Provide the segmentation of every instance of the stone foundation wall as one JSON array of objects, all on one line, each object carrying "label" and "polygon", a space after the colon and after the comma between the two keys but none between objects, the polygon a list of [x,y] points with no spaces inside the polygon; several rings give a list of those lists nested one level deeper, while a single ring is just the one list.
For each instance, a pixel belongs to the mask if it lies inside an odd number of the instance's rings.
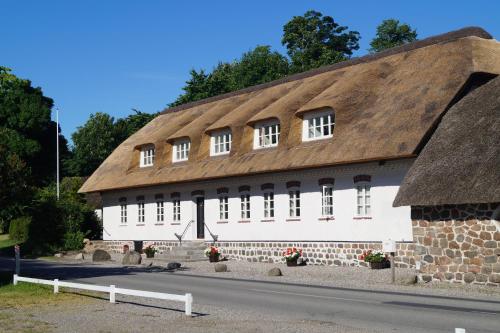
[{"label": "stone foundation wall", "polygon": [[[281,254],[289,247],[295,247],[303,250],[303,257],[307,260],[308,264],[319,265],[350,266],[369,266],[366,262],[359,260],[359,256],[366,250],[381,250],[382,246],[382,242],[288,242],[284,241],[280,242],[265,241],[253,242],[245,242],[233,241],[226,242],[222,241],[215,244],[222,249],[222,254],[232,259],[243,260],[254,262],[269,262],[274,263],[285,262]],[[414,248],[413,243],[397,243],[398,249],[395,259],[396,267],[414,267],[414,262],[412,257]]]},{"label": "stone foundation wall", "polygon": [[[249,261],[254,262],[279,263],[284,261],[282,254],[288,247],[295,247],[303,250],[303,257],[307,260],[308,264],[319,265],[350,266],[369,266],[364,261],[359,260],[359,256],[366,250],[381,250],[382,246],[381,242],[288,242],[284,241],[280,242],[267,241],[251,242],[230,241],[226,242],[222,241],[215,244],[222,249],[222,254],[232,259]],[[412,243],[398,243],[395,260],[396,267],[409,268],[416,266],[413,258],[414,246]],[[122,253],[123,246],[127,244],[131,250],[135,247],[133,241],[92,241],[93,247],[103,249],[109,252],[118,253]],[[167,254],[174,247],[179,246],[179,243],[175,241],[152,241],[151,243],[158,249],[160,254]],[[211,244],[211,242],[207,242],[207,246]]]},{"label": "stone foundation wall", "polygon": [[452,205],[432,206],[412,206],[412,213],[413,233],[415,245],[414,261],[420,263],[419,280],[427,282],[435,280],[459,283],[470,283],[500,286],[500,223],[494,211],[498,210],[499,204],[487,204]]}]

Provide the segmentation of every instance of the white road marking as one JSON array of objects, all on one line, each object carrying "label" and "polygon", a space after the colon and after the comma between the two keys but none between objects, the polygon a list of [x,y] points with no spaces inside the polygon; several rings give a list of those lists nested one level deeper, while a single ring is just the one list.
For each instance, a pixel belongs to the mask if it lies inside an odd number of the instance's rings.
[{"label": "white road marking", "polygon": [[340,300],[357,302],[373,304],[382,304],[380,303],[382,302],[365,300],[346,298],[329,296],[315,295],[299,293],[287,292],[274,291],[258,289],[247,289],[255,292],[268,293],[281,294],[299,296],[327,299],[333,299]]}]

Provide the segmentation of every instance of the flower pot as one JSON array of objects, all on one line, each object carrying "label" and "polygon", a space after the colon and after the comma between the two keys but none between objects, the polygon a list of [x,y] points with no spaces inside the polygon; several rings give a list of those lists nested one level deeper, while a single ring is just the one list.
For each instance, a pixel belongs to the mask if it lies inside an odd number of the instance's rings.
[{"label": "flower pot", "polygon": [[293,267],[297,266],[297,258],[294,259],[290,260],[287,260],[286,262],[288,267]]},{"label": "flower pot", "polygon": [[216,256],[209,256],[209,262],[217,262],[219,261],[219,257],[218,255]]},{"label": "flower pot", "polygon": [[384,261],[380,262],[370,262],[370,268],[373,269],[381,269],[388,268],[388,263],[387,261]]},{"label": "flower pot", "polygon": [[154,257],[154,253],[146,253],[146,257],[149,258],[153,258]]}]

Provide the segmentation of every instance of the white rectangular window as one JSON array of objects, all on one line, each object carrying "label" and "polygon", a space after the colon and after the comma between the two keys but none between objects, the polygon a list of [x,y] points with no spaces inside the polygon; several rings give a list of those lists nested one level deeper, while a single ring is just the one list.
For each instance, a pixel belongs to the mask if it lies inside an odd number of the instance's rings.
[{"label": "white rectangular window", "polygon": [[243,194],[240,196],[241,210],[241,218],[244,219],[249,219],[251,215],[250,214],[250,194]]},{"label": "white rectangular window", "polygon": [[229,209],[228,202],[228,196],[220,196],[219,199],[219,219],[222,220],[228,220],[229,216],[228,209]]},{"label": "white rectangular window", "polygon": [[121,203],[120,206],[120,213],[121,223],[123,223],[123,224],[127,223],[127,204],[125,203]]},{"label": "white rectangular window", "polygon": [[304,116],[303,127],[303,141],[315,140],[319,139],[328,138],[332,137],[335,123],[335,117],[333,111],[323,111],[319,112],[315,112]]},{"label": "white rectangular window", "polygon": [[174,143],[173,148],[173,162],[177,162],[184,161],[188,160],[190,147],[190,141],[188,140],[179,140]]},{"label": "white rectangular window", "polygon": [[254,136],[254,149],[272,147],[277,146],[279,142],[280,132],[280,123],[271,123],[267,124],[259,125],[255,127]]},{"label": "white rectangular window", "polygon": [[356,186],[357,192],[357,216],[370,216],[371,212],[371,200],[370,192],[371,186],[368,184],[361,184]]},{"label": "white rectangular window", "polygon": [[300,191],[298,190],[291,190],[293,191],[289,191],[289,217],[300,217]]},{"label": "white rectangular window", "polygon": [[322,215],[325,216],[332,216],[333,214],[333,185],[323,185],[322,188]]},{"label": "white rectangular window", "polygon": [[274,193],[272,192],[265,192],[264,195],[264,216],[265,218],[269,218],[274,217]]},{"label": "white rectangular window", "polygon": [[212,135],[211,138],[211,154],[212,156],[229,154],[231,149],[232,137],[232,135],[230,131],[220,131],[222,132],[217,132]]},{"label": "white rectangular window", "polygon": [[180,200],[173,200],[173,221],[178,222],[181,220],[181,213],[180,204]]},{"label": "white rectangular window", "polygon": [[154,147],[149,146],[141,149],[140,167],[145,167],[154,165],[155,151]]},{"label": "white rectangular window", "polygon": [[164,201],[162,200],[158,200],[156,203],[157,223],[158,222],[164,222]]},{"label": "white rectangular window", "polygon": [[138,223],[145,223],[145,206],[144,202],[139,202],[137,203],[138,211]]}]

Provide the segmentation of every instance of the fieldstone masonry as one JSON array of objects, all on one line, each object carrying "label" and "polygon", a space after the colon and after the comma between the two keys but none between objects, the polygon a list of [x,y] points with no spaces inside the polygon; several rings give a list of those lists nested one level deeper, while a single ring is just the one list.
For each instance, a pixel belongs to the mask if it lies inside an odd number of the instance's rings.
[{"label": "fieldstone masonry", "polygon": [[412,206],[412,219],[415,248],[414,261],[420,263],[419,280],[427,282],[435,280],[459,283],[470,283],[500,286],[500,224],[498,217],[499,203],[488,204],[449,205],[433,206]]},{"label": "fieldstone masonry", "polygon": [[[256,262],[261,262],[276,263],[285,262],[282,255],[284,250],[290,247],[294,247],[302,249],[304,258],[306,259],[308,264],[319,265],[350,266],[369,266],[366,262],[359,260],[359,256],[366,250],[379,250],[383,247],[381,242],[292,242],[281,241],[273,242],[269,241],[265,242],[217,242],[216,246],[222,248],[222,255],[235,259]],[[397,243],[398,250],[395,259],[396,267],[412,268],[414,264],[413,257],[413,243]]]}]

